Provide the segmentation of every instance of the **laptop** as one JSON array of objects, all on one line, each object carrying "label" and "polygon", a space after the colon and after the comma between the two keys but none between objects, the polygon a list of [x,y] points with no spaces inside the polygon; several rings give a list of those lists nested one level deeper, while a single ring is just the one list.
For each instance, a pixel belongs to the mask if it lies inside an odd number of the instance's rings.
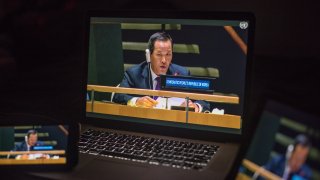
[{"label": "laptop", "polygon": [[[79,165],[69,174],[56,174],[49,177],[59,178],[92,179],[106,178],[121,179],[223,179],[227,178],[240,146],[243,133],[242,129],[247,125],[248,93],[252,60],[253,35],[255,22],[253,14],[247,13],[200,12],[175,11],[92,11],[87,13],[86,50],[85,82],[83,89],[87,90],[83,94],[85,98],[86,118],[81,124],[81,134],[79,140]],[[171,64],[160,68],[168,68],[167,75],[187,75],[191,77],[216,79],[213,82],[214,92],[210,94],[190,91],[155,90],[150,79],[152,72],[156,71],[153,66],[157,55],[164,57],[172,56]],[[148,46],[150,37],[155,34],[164,33],[169,34],[173,47],[169,51],[161,51],[157,54]],[[156,106],[149,107],[137,105],[137,98],[146,96],[151,98],[158,97]],[[171,101],[181,106],[189,100],[192,102],[190,108],[197,106],[199,112],[188,111],[189,103],[184,110],[171,108],[167,103]],[[131,96],[136,98],[136,102],[132,104],[131,99],[127,101],[121,101],[119,95],[125,97]],[[131,72],[141,69],[141,74],[130,78]],[[173,67],[179,69],[179,74],[171,71]],[[136,79],[134,84],[129,78]],[[180,72],[189,72],[185,74]]]},{"label": "laptop", "polygon": [[320,179],[320,173],[319,168],[320,164],[319,157],[320,147],[319,128],[320,130],[319,122],[320,118],[294,104],[275,97],[270,97],[267,99],[263,100],[257,109],[255,117],[257,123],[254,124],[255,129],[253,133],[252,140],[248,139],[249,145],[245,152],[241,165],[237,167],[238,171],[237,179],[294,179],[298,180],[307,179]]}]

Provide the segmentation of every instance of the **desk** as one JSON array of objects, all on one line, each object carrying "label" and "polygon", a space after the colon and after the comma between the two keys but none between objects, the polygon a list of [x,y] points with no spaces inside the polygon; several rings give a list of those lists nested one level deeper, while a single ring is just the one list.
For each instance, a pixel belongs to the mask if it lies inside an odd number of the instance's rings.
[{"label": "desk", "polygon": [[[0,165],[11,165],[9,164],[16,165],[37,164],[65,164],[66,162],[66,158],[64,157],[60,157],[56,159],[0,159]],[[13,155],[34,154],[42,154],[61,155],[65,155],[65,150],[54,150],[50,151],[0,151],[0,155],[2,156]]]},{"label": "desk", "polygon": [[[94,101],[93,106],[91,101],[87,101],[86,111],[89,112],[104,114],[116,115],[132,117],[158,120],[176,122],[182,123],[186,123],[186,111],[159,109],[146,108],[126,106],[127,105],[114,104],[106,103],[98,101]],[[201,125],[214,126],[230,128],[239,129],[241,128],[241,120],[240,116],[226,114],[222,115],[202,113],[188,112],[188,121],[187,123]]]},{"label": "desk", "polygon": [[0,151],[0,155],[15,155],[30,154],[50,154],[59,155],[63,155],[65,154],[65,150],[53,150],[49,151]]},{"label": "desk", "polygon": [[0,159],[0,165],[26,165],[30,164],[34,165],[39,164],[64,164],[66,163],[66,159],[65,157],[61,157],[57,159],[41,159],[25,160],[8,159]]},{"label": "desk", "polygon": [[143,89],[135,88],[115,87],[109,86],[89,85],[87,85],[87,90],[90,91],[105,92],[114,93],[131,94],[135,94],[153,96],[157,96],[162,97],[160,96],[169,97],[173,97],[184,98],[189,97],[189,99],[200,100],[204,100],[210,102],[228,103],[233,104],[239,104],[239,97],[235,95],[225,95],[220,93],[210,94],[193,93],[172,91],[156,90]]},{"label": "desk", "polygon": [[123,116],[156,120],[184,123],[188,123],[197,125],[201,125],[212,126],[236,129],[241,129],[241,117],[237,115],[232,115],[228,114],[220,115],[209,113],[202,113],[188,112],[188,118],[186,118],[187,114],[186,111],[169,110],[163,109],[158,109],[135,107],[117,104],[106,103],[94,100],[94,92],[122,93],[129,94],[135,94],[153,96],[175,97],[184,98],[188,97],[188,98],[196,100],[203,100],[211,102],[227,103],[232,104],[239,104],[239,97],[235,95],[211,94],[205,94],[182,92],[155,90],[132,88],[117,87],[107,86],[91,85],[87,85],[87,90],[92,92],[93,96],[91,101],[87,101],[86,108],[86,112]]},{"label": "desk", "polygon": [[267,179],[277,180],[281,180],[282,178],[276,175],[260,166],[246,159],[244,159],[242,163],[244,167],[245,167],[249,170],[255,173],[256,172],[258,172],[260,176],[261,176]]}]

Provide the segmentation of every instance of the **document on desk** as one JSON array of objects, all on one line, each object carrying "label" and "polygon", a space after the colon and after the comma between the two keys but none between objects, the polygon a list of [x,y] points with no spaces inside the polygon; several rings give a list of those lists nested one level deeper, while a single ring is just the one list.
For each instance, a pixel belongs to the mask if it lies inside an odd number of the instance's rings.
[{"label": "document on desk", "polygon": [[173,97],[169,98],[158,97],[158,99],[156,101],[159,103],[153,108],[160,109],[171,109],[171,106],[181,106],[181,104],[185,102],[185,99],[183,98],[177,98]]}]

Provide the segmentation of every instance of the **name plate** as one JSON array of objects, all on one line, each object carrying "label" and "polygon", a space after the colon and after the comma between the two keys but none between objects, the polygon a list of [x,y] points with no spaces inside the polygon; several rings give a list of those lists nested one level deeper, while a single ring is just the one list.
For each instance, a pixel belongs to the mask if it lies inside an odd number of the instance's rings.
[{"label": "name plate", "polygon": [[199,77],[185,76],[178,76],[166,75],[162,75],[160,76],[161,80],[161,90],[183,91],[190,92],[208,93],[212,93],[214,92],[213,85],[214,78]]}]

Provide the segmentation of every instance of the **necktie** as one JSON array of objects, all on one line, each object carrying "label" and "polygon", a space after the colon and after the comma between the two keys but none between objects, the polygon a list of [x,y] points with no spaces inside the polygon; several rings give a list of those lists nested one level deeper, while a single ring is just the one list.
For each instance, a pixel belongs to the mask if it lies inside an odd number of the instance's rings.
[{"label": "necktie", "polygon": [[[155,90],[160,90],[160,84],[161,86],[160,77],[159,76],[154,79],[157,81],[156,85]],[[158,97],[159,96],[154,96],[153,98],[155,101]]]},{"label": "necktie", "polygon": [[161,81],[160,83],[160,77],[159,76],[154,79],[158,82],[157,83],[155,89],[156,90],[160,90]]}]

